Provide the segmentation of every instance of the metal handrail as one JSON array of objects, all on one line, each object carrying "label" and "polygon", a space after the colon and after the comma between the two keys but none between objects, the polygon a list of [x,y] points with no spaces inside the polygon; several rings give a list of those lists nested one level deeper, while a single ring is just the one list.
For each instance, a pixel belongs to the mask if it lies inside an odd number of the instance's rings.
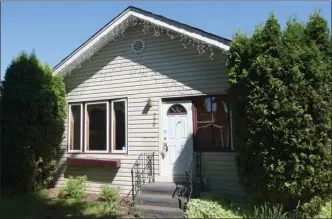
[{"label": "metal handrail", "polygon": [[193,191],[193,173],[194,175],[193,168],[193,164],[194,152],[191,156],[188,167],[186,171],[186,185],[187,189],[186,190],[187,201],[188,203],[190,199]]},{"label": "metal handrail", "polygon": [[155,172],[154,167],[154,152],[150,153],[141,153],[138,158],[135,162],[131,170],[132,180],[132,198],[134,202],[135,198],[139,193],[142,185],[144,185],[147,181],[149,182],[154,181],[154,176]]},{"label": "metal handrail", "polygon": [[194,168],[194,164],[195,153],[193,153],[190,158],[190,160],[188,166],[186,170],[186,182],[182,185],[177,185],[177,187],[172,196],[174,199],[174,197],[181,198],[185,198],[188,203],[193,193],[193,177],[195,172],[193,168]]}]

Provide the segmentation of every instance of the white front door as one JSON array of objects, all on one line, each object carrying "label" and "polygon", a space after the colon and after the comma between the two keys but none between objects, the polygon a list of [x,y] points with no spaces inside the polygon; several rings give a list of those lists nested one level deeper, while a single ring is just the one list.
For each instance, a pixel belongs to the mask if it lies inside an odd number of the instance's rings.
[{"label": "white front door", "polygon": [[193,150],[193,140],[192,105],[191,101],[185,100],[186,101],[181,101],[163,102],[163,140],[162,157],[163,161],[162,170],[162,176],[185,176],[185,174],[191,158]]}]

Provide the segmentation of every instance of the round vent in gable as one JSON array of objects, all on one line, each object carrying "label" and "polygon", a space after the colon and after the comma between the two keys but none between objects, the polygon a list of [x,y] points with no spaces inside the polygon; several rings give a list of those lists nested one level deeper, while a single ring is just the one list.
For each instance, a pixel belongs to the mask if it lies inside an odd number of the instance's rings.
[{"label": "round vent in gable", "polygon": [[138,40],[134,40],[131,46],[133,52],[135,53],[139,53],[143,52],[143,51],[145,48],[145,44],[143,40],[139,39]]}]

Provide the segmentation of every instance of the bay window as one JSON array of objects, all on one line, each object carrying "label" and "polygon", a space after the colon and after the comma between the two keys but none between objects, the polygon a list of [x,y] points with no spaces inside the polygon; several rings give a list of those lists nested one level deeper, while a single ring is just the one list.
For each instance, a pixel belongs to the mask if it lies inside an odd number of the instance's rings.
[{"label": "bay window", "polygon": [[69,104],[68,152],[95,153],[127,153],[127,99],[122,99],[120,100],[115,100],[109,101]]},{"label": "bay window", "polygon": [[196,150],[209,151],[225,151],[232,150],[231,141],[231,136],[230,115],[228,106],[224,95],[217,95],[215,96],[203,96],[194,98],[193,103],[195,111],[194,115],[195,145]]}]

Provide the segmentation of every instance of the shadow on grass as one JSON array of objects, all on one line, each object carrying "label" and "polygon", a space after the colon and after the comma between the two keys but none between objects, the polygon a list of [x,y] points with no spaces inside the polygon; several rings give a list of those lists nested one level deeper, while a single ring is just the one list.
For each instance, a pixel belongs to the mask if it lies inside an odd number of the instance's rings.
[{"label": "shadow on grass", "polygon": [[48,199],[45,197],[38,195],[34,195],[29,195],[17,197],[3,197],[0,201],[0,218],[23,219],[51,219],[70,218],[74,218],[93,219],[97,218],[101,219],[105,218],[118,218],[116,206],[111,204],[102,204],[90,203],[82,202],[71,200]]}]

